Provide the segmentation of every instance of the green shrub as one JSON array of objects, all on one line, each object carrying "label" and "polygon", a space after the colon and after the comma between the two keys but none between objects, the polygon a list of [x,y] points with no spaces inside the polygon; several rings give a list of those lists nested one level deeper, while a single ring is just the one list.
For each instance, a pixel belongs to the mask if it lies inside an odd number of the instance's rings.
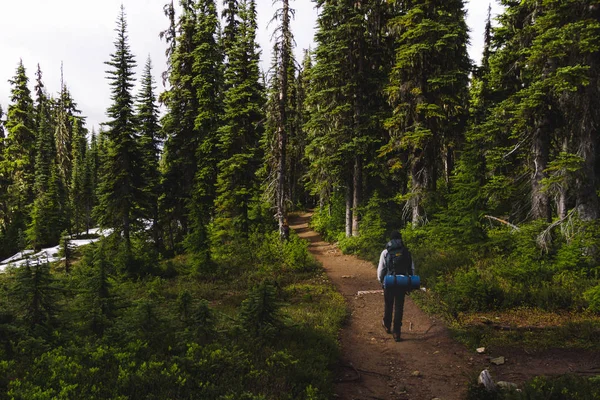
[{"label": "green shrub", "polygon": [[497,308],[503,303],[503,293],[491,274],[472,268],[457,270],[452,276],[451,280],[440,280],[435,288],[440,294],[453,313],[464,311],[485,311]]},{"label": "green shrub", "polygon": [[335,193],[331,199],[329,204],[315,210],[310,224],[313,229],[321,235],[324,240],[329,241],[334,241],[340,232],[344,232],[345,228],[345,204],[343,196],[341,193]]},{"label": "green shrub", "polygon": [[526,383],[520,391],[512,390],[504,390],[498,389],[493,391],[489,391],[475,383],[470,386],[467,395],[467,399],[472,400],[579,400],[588,399],[590,400],[600,398],[600,377],[591,377],[591,378],[572,375],[565,375],[557,377],[536,377]]},{"label": "green shrub", "polygon": [[600,313],[600,284],[587,290],[584,294],[585,299],[589,304],[588,309],[594,312]]}]

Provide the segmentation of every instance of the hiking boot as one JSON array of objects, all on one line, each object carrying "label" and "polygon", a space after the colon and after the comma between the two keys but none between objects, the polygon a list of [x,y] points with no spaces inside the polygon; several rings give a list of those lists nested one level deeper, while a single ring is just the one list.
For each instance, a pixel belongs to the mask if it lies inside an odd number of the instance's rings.
[{"label": "hiking boot", "polygon": [[386,326],[384,321],[383,318],[381,322],[384,329],[385,329],[386,333],[390,334],[391,332],[390,328]]},{"label": "hiking boot", "polygon": [[394,332],[393,335],[393,339],[397,342],[403,341],[402,340],[400,334],[401,333],[398,333]]}]

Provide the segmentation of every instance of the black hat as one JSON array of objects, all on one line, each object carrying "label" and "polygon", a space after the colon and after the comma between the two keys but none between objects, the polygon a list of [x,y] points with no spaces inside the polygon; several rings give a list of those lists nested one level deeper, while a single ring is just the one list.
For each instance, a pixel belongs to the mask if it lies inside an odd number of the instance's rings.
[{"label": "black hat", "polygon": [[402,238],[401,234],[397,231],[393,231],[390,236],[390,239],[393,240],[401,240]]}]

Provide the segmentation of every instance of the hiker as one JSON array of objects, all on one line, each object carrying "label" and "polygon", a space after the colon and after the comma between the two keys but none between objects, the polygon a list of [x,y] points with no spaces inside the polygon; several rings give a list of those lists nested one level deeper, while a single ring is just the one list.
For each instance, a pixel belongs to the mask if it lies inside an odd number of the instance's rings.
[{"label": "hiker", "polygon": [[290,227],[289,227],[287,219],[284,219],[283,224],[281,230],[282,234],[282,238],[286,241],[289,239],[290,231]]},{"label": "hiker", "polygon": [[[378,280],[383,285],[386,275],[403,275],[410,276],[414,275],[414,264],[410,253],[403,243],[402,238],[399,232],[393,231],[390,237],[391,240],[386,244],[386,248],[381,253],[377,271]],[[387,333],[392,333],[395,341],[398,342],[401,340],[401,330],[405,295],[408,288],[392,287],[384,287],[384,316],[382,320],[382,324]],[[392,327],[392,311],[394,307],[395,302],[395,310]]]}]

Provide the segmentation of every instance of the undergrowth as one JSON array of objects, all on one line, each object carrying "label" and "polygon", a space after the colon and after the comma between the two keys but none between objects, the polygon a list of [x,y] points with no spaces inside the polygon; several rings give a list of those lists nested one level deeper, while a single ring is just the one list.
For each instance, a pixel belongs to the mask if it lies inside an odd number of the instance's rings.
[{"label": "undergrowth", "polygon": [[490,391],[474,383],[470,386],[468,391],[467,400],[591,400],[600,398],[600,376],[592,377],[585,377],[573,375],[565,375],[558,377],[536,377],[524,384],[520,390],[505,390],[499,389]]},{"label": "undergrowth", "polygon": [[[307,249],[308,244],[294,235],[283,243],[277,233],[255,232],[246,239],[239,239],[233,247],[213,249],[213,270],[199,267],[193,257],[182,255],[158,263],[152,262],[151,249],[141,243],[136,244],[130,256],[123,258],[118,240],[109,239],[88,247],[69,276],[61,269],[48,266],[31,267],[33,272],[45,278],[36,283],[12,270],[0,278],[0,399],[164,398],[215,399],[326,399],[332,396],[332,366],[338,358],[337,334],[346,316],[345,300],[333,287]],[[38,293],[46,307],[32,313],[31,293]],[[20,301],[7,301],[17,289],[24,293]]]}]

